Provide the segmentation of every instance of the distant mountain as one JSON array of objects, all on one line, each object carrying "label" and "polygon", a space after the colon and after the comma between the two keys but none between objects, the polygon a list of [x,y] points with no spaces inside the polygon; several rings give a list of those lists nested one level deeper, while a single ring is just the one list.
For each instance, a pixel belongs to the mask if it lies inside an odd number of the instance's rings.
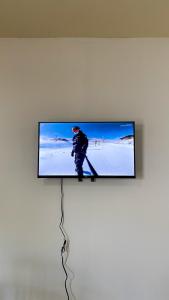
[{"label": "distant mountain", "polygon": [[132,135],[129,135],[125,136],[119,139],[122,140],[130,140],[134,138],[134,136]]},{"label": "distant mountain", "polygon": [[69,142],[69,139],[63,138],[52,138],[52,140],[56,142],[59,141],[65,142]]}]

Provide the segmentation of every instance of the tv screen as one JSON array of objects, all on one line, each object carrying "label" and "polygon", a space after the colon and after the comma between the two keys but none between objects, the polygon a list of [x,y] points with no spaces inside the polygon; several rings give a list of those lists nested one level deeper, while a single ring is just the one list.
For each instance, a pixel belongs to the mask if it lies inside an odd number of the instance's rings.
[{"label": "tv screen", "polygon": [[123,122],[39,122],[38,164],[38,177],[46,178],[47,177],[128,177],[135,177],[135,123],[132,121],[127,121]]}]

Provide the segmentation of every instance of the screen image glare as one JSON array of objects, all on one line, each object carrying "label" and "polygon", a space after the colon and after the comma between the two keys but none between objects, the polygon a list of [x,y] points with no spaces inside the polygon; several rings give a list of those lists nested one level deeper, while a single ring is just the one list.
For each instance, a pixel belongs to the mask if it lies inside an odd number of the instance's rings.
[{"label": "screen image glare", "polygon": [[130,121],[128,122],[48,122],[39,122],[39,136],[38,159],[38,177],[119,177],[135,177],[135,123]]}]

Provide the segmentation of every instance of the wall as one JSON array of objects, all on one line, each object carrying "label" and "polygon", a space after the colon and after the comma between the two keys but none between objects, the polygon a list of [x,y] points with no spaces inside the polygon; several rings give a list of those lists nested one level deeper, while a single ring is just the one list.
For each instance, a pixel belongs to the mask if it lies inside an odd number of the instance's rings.
[{"label": "wall", "polygon": [[45,180],[36,178],[37,150],[37,121],[42,120],[52,121],[71,120],[135,120],[137,124],[137,160],[138,176],[136,180],[97,180],[94,184],[87,180],[82,183],[72,180],[64,180],[65,202],[65,225],[71,239],[69,265],[74,272],[73,290],[77,300],[169,300],[169,240],[168,236],[169,224],[168,180],[169,126],[168,116],[169,106],[169,39],[0,39],[0,134],[1,138],[0,157],[1,178],[0,187],[0,300],[66,300],[64,288],[64,275],[61,267],[60,252],[62,237],[58,228],[60,217],[60,180]]}]

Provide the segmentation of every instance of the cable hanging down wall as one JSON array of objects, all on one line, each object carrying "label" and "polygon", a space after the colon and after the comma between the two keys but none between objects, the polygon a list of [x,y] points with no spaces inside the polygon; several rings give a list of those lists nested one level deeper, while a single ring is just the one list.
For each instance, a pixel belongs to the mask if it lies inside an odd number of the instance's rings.
[{"label": "cable hanging down wall", "polygon": [[[62,265],[65,275],[65,289],[67,297],[68,300],[70,300],[70,293],[72,297],[72,299],[76,300],[76,299],[72,291],[72,286],[71,288],[72,281],[74,278],[74,274],[71,269],[67,266],[67,261],[69,254],[69,238],[64,228],[64,198],[63,183],[63,179],[62,177],[60,182],[61,194],[61,218],[60,222],[59,227],[63,236],[63,245],[61,249],[61,257]],[[69,275],[68,271],[72,274],[72,278],[69,278]],[[69,291],[68,288],[68,282],[69,284]]]}]

